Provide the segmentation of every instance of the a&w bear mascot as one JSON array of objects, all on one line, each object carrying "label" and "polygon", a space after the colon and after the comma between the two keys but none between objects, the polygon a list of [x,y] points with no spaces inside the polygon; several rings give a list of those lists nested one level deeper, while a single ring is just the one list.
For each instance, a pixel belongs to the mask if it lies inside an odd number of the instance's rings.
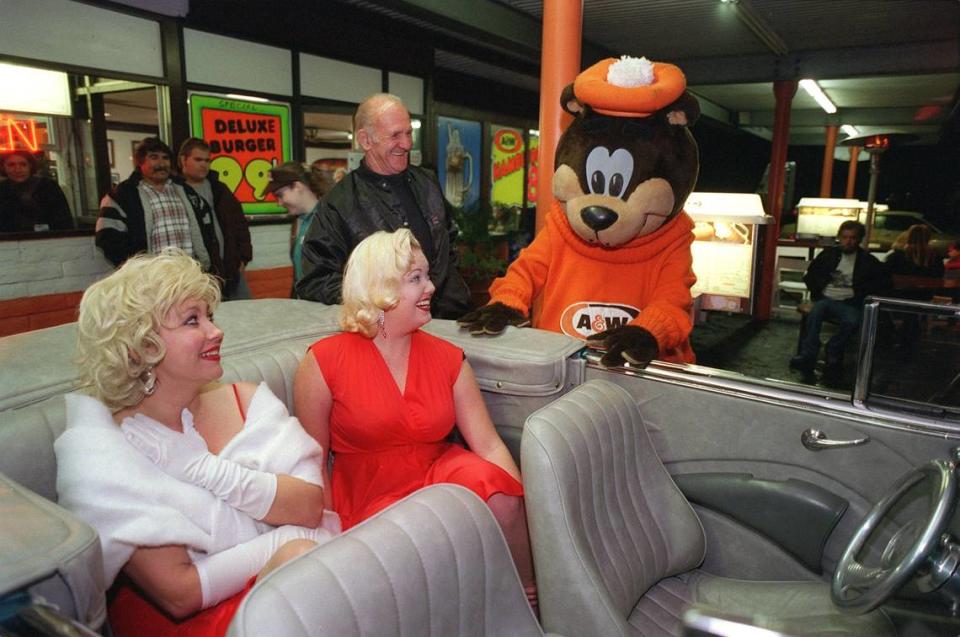
[{"label": "a&w bear mascot", "polygon": [[652,359],[692,363],[695,359],[688,340],[691,329],[691,287],[694,283],[691,250],[693,222],[681,209],[698,175],[698,149],[688,129],[700,115],[698,101],[686,91],[685,75],[674,65],[627,57],[603,60],[580,74],[563,92],[560,102],[575,118],[559,140],[551,189],[557,201],[547,218],[545,227],[502,276],[491,284],[491,303],[458,320],[473,334],[498,334],[508,325],[526,326],[533,300],[542,294],[540,310],[533,318],[533,326],[587,339],[588,344],[606,349],[601,364],[646,366]]}]

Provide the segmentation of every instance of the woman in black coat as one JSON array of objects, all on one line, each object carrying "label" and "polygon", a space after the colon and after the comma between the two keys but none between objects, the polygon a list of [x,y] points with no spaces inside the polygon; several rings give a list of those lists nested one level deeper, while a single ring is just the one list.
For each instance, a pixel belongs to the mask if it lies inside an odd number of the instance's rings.
[{"label": "woman in black coat", "polygon": [[0,182],[0,232],[28,232],[70,229],[74,228],[73,219],[67,201],[58,184],[52,180],[36,174],[38,166],[34,155],[26,151],[14,151],[3,156],[1,164],[7,180]]}]

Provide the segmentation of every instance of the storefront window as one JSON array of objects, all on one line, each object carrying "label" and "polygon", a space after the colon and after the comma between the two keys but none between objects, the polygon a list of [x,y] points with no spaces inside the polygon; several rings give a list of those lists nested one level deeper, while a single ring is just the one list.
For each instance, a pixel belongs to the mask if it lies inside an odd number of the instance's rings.
[{"label": "storefront window", "polygon": [[108,189],[133,172],[132,149],[144,136],[159,134],[159,121],[157,93],[165,88],[151,84],[60,72],[0,63],[0,234],[5,238],[22,238],[31,234],[93,229],[100,199]]},{"label": "storefront window", "polygon": [[305,112],[304,117],[304,142],[306,163],[312,167],[328,173],[331,184],[339,181],[348,172],[348,162],[353,146],[353,136],[352,116],[346,113],[326,112]]}]

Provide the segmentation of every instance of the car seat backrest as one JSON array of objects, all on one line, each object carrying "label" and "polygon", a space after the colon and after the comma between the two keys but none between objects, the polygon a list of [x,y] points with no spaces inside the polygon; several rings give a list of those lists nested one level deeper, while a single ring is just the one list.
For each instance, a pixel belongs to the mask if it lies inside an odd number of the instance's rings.
[{"label": "car seat backrest", "polygon": [[444,484],[422,489],[364,522],[267,576],[249,593],[235,615],[228,634],[234,637],[261,635],[304,637],[382,635],[493,635],[530,636],[543,635],[528,604],[504,538],[488,507],[473,493],[461,487]]},{"label": "car seat backrest", "polygon": [[661,463],[651,443],[636,401],[624,388],[605,380],[590,380],[530,416],[526,421],[521,451],[527,511],[537,575],[541,614],[545,629],[572,634],[591,634],[599,625],[607,628],[599,634],[621,634],[626,628],[626,618],[642,596],[661,579],[696,567],[704,558],[705,538],[698,518]]}]

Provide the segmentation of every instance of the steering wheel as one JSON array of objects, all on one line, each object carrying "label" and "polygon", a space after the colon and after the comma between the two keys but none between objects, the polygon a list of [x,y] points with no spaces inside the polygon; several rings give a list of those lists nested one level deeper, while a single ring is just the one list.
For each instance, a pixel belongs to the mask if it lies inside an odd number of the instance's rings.
[{"label": "steering wheel", "polygon": [[[936,588],[952,575],[960,558],[960,547],[947,535],[941,536],[953,514],[957,495],[957,479],[952,461],[934,460],[906,473],[894,486],[869,512],[851,539],[842,556],[832,579],[831,596],[834,603],[842,610],[857,614],[869,612],[879,606],[910,580],[920,567],[926,563],[930,568],[918,585],[922,590],[929,591]],[[926,520],[918,519],[902,527],[890,540],[884,550],[878,567],[868,566],[857,561],[856,557],[884,517],[911,488],[926,479],[932,483],[930,511]]]}]

